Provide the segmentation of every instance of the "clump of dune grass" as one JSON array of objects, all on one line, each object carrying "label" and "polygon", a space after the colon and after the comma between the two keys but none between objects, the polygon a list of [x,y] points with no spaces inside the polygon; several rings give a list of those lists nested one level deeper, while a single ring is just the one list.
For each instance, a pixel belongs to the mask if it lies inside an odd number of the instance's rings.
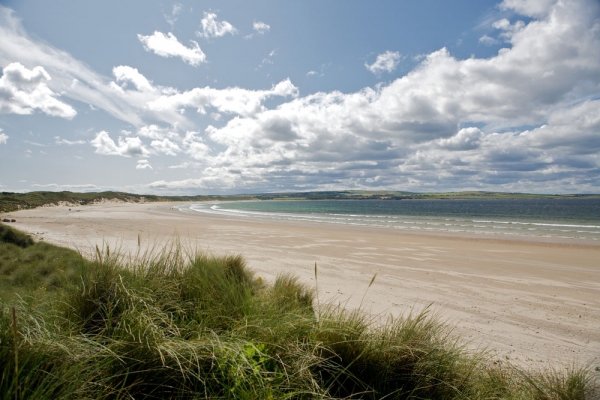
[{"label": "clump of dune grass", "polygon": [[[164,398],[201,399],[533,399],[541,400],[591,399],[598,394],[591,370],[581,369],[528,372],[509,366],[496,366],[487,355],[467,353],[456,337],[428,311],[389,320],[385,323],[362,313],[324,304],[315,307],[316,294],[291,275],[281,275],[269,284],[254,276],[240,256],[214,257],[187,251],[178,243],[129,259],[108,248],[97,249],[95,260],[89,261],[68,250],[48,245],[42,253],[64,261],[51,266],[62,271],[52,290],[46,290],[41,303],[39,286],[45,282],[43,265],[49,265],[49,258],[41,255],[38,266],[29,256],[42,250],[38,243],[25,247],[0,243],[11,256],[3,258],[0,280],[13,282],[13,295],[5,297],[0,305],[0,398],[11,399],[160,399]],[[20,264],[30,269],[31,279],[12,280]]]}]

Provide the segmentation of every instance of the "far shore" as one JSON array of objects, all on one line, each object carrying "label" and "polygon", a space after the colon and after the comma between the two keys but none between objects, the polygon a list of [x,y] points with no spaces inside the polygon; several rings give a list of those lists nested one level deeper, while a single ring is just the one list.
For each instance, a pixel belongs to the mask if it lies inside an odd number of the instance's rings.
[{"label": "far shore", "polygon": [[[320,303],[340,304],[348,308],[359,308],[379,318],[417,312],[427,307],[450,325],[471,349],[490,349],[498,362],[510,362],[535,369],[553,365],[600,366],[600,245],[574,241],[569,242],[530,240],[523,238],[479,238],[448,234],[418,234],[394,230],[302,222],[281,221],[180,211],[175,207],[180,203],[104,203],[84,206],[65,205],[18,211],[4,214],[17,221],[9,224],[44,241],[73,248],[89,255],[96,246],[109,246],[131,254],[138,253],[138,237],[144,250],[178,240],[187,248],[220,255],[241,253],[254,273],[269,280],[282,273],[293,274],[310,287],[317,289]],[[377,274],[374,284],[368,288],[373,275]],[[314,274],[315,262],[318,270],[317,283]]]}]

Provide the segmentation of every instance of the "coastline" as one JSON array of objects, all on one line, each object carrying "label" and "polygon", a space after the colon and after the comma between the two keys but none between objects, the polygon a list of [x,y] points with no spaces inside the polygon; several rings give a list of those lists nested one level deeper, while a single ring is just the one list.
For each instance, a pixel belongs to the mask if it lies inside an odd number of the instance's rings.
[{"label": "coastline", "polygon": [[[342,214],[337,215],[343,222],[313,214],[287,214],[280,212],[260,212],[218,207],[215,211],[211,208],[192,208],[187,206],[202,204],[218,205],[230,203],[230,201],[206,201],[204,202],[195,202],[183,203],[184,207],[178,206],[179,211],[195,215],[199,213],[208,214],[218,214],[224,217],[228,217],[261,220],[288,222],[294,224],[323,225],[330,227],[339,226],[343,228],[353,227],[358,229],[378,231],[385,230],[402,235],[413,235],[427,237],[433,236],[474,240],[487,240],[507,242],[519,242],[524,241],[528,242],[580,246],[591,246],[600,247],[600,240],[581,237],[567,237],[563,236],[522,234],[517,232],[506,232],[478,231],[463,229],[459,230],[432,228],[410,228],[389,224],[356,223]],[[562,226],[558,224],[540,222],[525,222],[489,221],[504,224]],[[257,200],[238,200],[237,202],[257,202]],[[419,216],[413,215],[409,217],[415,219]],[[573,227],[579,225],[563,225]],[[430,219],[429,215],[423,218]],[[436,223],[440,225],[439,218]],[[392,219],[398,216],[392,215]],[[459,220],[447,217],[455,221]]]},{"label": "coastline", "polygon": [[[550,362],[555,365],[589,365],[600,363],[600,265],[600,246],[572,241],[567,242],[481,237],[423,232],[407,232],[382,228],[249,218],[180,211],[176,207],[185,203],[107,203],[94,205],[48,207],[8,213],[18,221],[10,224],[45,241],[77,249],[85,253],[104,243],[135,255],[139,235],[144,249],[178,239],[185,247],[216,254],[241,254],[258,275],[270,280],[280,273],[294,274],[309,287],[315,288],[314,263],[318,265],[319,298],[322,303],[339,303],[350,308],[358,307],[383,318],[429,307],[473,348],[487,348],[497,354],[496,358],[532,368],[541,367]],[[373,287],[367,287],[375,272],[377,276]]]}]

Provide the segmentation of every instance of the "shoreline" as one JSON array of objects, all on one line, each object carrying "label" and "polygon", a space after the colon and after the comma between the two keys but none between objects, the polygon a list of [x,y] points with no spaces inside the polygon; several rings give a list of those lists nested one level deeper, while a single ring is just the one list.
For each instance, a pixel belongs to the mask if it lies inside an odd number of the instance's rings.
[{"label": "shoreline", "polygon": [[[506,242],[524,242],[548,244],[563,245],[567,246],[600,247],[600,241],[590,239],[566,237],[530,235],[525,235],[510,233],[477,232],[441,230],[433,229],[408,229],[399,227],[380,225],[336,222],[298,218],[294,216],[280,218],[265,212],[264,215],[257,213],[248,214],[244,213],[235,213],[225,210],[220,212],[200,211],[188,208],[186,209],[178,209],[178,211],[195,215],[199,213],[211,215],[218,215],[225,218],[229,217],[234,218],[247,218],[248,220],[267,221],[275,223],[279,222],[296,224],[323,225],[330,227],[339,227],[343,229],[348,229],[371,230],[377,231],[384,230],[402,235],[412,235],[426,237],[431,236],[475,240],[486,240]],[[210,201],[204,203],[217,204],[217,202]],[[188,204],[199,204],[199,202],[192,202]]]},{"label": "shoreline", "polygon": [[[466,237],[460,234],[435,232],[415,232],[373,227],[253,218],[178,210],[176,206],[198,202],[167,203],[108,203],[92,205],[48,207],[7,213],[18,221],[10,225],[50,242],[83,251],[107,244],[135,254],[139,234],[145,247],[180,239],[185,247],[219,255],[241,254],[255,273],[269,280],[282,273],[296,275],[307,286],[315,289],[314,264],[318,264],[318,285],[321,302],[339,304],[349,308],[359,308],[380,318],[419,311],[428,307],[444,321],[473,349],[489,348],[500,359],[531,368],[541,367],[550,362],[555,365],[591,365],[600,363],[600,265],[600,246],[572,241],[565,243],[510,238]],[[372,287],[367,287],[374,274],[378,274]]]},{"label": "shoreline", "polygon": [[[181,212],[203,213],[234,217],[295,223],[323,224],[332,226],[355,227],[362,229],[385,229],[402,234],[413,234],[425,236],[434,235],[474,239],[483,238],[494,240],[523,241],[583,245],[600,246],[600,232],[585,231],[589,229],[599,229],[600,225],[578,225],[573,221],[556,222],[537,219],[505,219],[486,216],[477,216],[467,217],[456,215],[439,216],[427,215],[377,214],[371,215],[355,214],[342,212],[337,214],[308,212],[296,213],[292,211],[262,211],[239,208],[227,208],[228,201],[206,201],[204,202],[191,202],[184,207],[179,207]],[[580,233],[578,237],[561,235],[557,230],[561,232]],[[245,202],[256,203],[262,200],[241,200],[232,203]],[[584,229],[584,231],[568,232],[574,228]],[[301,200],[313,203],[320,200]],[[548,231],[543,231],[547,227],[553,227]],[[522,226],[527,226],[527,229],[518,229]],[[201,207],[191,208],[197,204]],[[563,232],[560,228],[567,229]]]}]

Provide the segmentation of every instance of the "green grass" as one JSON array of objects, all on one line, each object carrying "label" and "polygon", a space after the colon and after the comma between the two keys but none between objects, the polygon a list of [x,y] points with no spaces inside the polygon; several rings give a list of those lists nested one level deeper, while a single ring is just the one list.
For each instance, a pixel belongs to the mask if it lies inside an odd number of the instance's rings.
[{"label": "green grass", "polygon": [[[222,196],[169,196],[143,195],[111,191],[82,193],[66,191],[57,192],[47,191],[39,191],[37,192],[18,193],[8,192],[0,192],[0,213],[26,209],[34,208],[46,205],[55,205],[61,203],[67,203],[75,205],[85,205],[104,200],[115,200],[127,202],[139,202],[143,201],[147,202],[166,201],[195,201],[218,200],[225,198]],[[245,199],[250,198],[247,196],[225,196],[230,200]]]},{"label": "green grass", "polygon": [[591,370],[581,369],[526,372],[510,366],[497,366],[489,356],[466,352],[457,338],[427,312],[381,323],[363,314],[317,303],[312,291],[290,276],[280,276],[270,285],[253,275],[241,257],[211,257],[185,251],[178,243],[129,261],[106,248],[97,250],[96,259],[90,262],[71,250],[29,241],[26,235],[14,232],[0,237],[0,399],[207,399],[536,399],[540,400],[591,399],[598,395]]},{"label": "green grass", "polygon": [[48,291],[52,297],[55,292],[64,290],[68,286],[78,285],[83,268],[89,263],[84,260],[79,253],[42,242],[34,243],[31,237],[4,225],[0,224],[0,300],[5,301],[14,300],[15,296],[39,298],[47,296]]}]

